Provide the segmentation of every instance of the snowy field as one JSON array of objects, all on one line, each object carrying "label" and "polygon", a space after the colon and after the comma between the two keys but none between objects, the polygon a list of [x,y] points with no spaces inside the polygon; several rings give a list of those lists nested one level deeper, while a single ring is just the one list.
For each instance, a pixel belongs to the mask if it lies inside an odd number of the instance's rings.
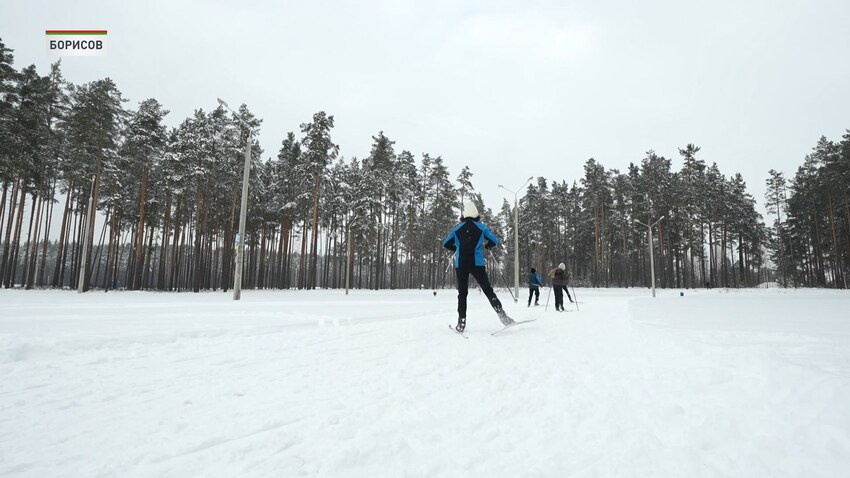
[{"label": "snowy field", "polygon": [[0,291],[0,476],[55,477],[378,477],[588,477],[603,476],[716,477],[845,477],[850,469],[850,292],[809,290],[661,291],[655,300],[646,289],[577,289],[580,311],[568,303],[567,313],[525,306],[524,288],[520,305],[513,305],[506,290],[497,291],[514,319],[539,318],[491,338],[501,325],[478,291],[471,291],[467,341],[447,329],[456,320],[454,291],[351,291],[243,291],[243,301],[234,302],[230,293],[200,293]]}]

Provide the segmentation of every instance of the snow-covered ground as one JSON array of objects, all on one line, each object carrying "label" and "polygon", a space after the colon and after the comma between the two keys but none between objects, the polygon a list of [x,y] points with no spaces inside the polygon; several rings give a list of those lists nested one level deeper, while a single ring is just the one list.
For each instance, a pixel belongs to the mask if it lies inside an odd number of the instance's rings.
[{"label": "snow-covered ground", "polygon": [[531,307],[511,304],[506,289],[498,293],[515,319],[540,319],[490,337],[501,326],[481,294],[471,292],[467,341],[447,329],[456,317],[454,291],[353,291],[244,291],[240,302],[227,293],[201,293],[0,291],[0,476],[61,477],[266,477],[273,476],[414,477],[717,476],[824,477],[847,476],[850,464],[850,292],[770,289],[738,291],[663,291],[653,300],[646,289],[577,289],[580,311],[557,312]]}]

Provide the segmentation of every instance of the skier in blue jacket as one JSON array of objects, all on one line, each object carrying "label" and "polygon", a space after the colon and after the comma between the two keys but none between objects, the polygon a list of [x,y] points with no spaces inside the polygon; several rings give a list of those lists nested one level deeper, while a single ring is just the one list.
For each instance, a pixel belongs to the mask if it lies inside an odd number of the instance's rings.
[{"label": "skier in blue jacket", "polygon": [[455,328],[459,333],[465,331],[469,274],[473,276],[479,285],[503,324],[507,325],[514,321],[506,315],[490,283],[484,264],[483,248],[491,248],[498,245],[499,241],[485,225],[479,222],[480,216],[474,203],[467,201],[460,219],[462,221],[450,231],[442,243],[444,247],[454,252],[454,265],[457,277],[458,301],[458,322]]},{"label": "skier in blue jacket", "polygon": [[532,296],[534,296],[535,300],[535,305],[539,305],[539,299],[540,293],[539,288],[542,284],[540,277],[536,272],[536,268],[531,268],[528,278],[529,295],[528,300],[528,308],[531,304]]}]

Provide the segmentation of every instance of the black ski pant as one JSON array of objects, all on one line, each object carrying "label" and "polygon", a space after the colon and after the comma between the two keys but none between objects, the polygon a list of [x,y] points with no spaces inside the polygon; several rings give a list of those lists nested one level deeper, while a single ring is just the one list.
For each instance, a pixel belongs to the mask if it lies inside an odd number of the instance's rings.
[{"label": "black ski pant", "polygon": [[540,292],[538,287],[529,287],[529,295],[528,302],[529,306],[531,304],[532,296],[536,297],[535,298],[535,303],[536,305],[539,301]]},{"label": "black ski pant", "polygon": [[555,304],[556,310],[564,308],[563,301],[563,292],[566,292],[568,298],[572,303],[572,299],[569,293],[569,291],[566,285],[554,285],[553,289],[555,293]]},{"label": "black ski pant", "polygon": [[563,308],[563,291],[564,285],[553,285],[553,289],[555,297],[555,310],[559,310]]},{"label": "black ski pant", "polygon": [[471,274],[478,283],[494,310],[498,313],[502,311],[502,306],[491,285],[484,266],[473,266],[471,267],[462,265],[456,269],[458,294],[458,307],[457,309],[459,318],[466,318],[469,275]]}]

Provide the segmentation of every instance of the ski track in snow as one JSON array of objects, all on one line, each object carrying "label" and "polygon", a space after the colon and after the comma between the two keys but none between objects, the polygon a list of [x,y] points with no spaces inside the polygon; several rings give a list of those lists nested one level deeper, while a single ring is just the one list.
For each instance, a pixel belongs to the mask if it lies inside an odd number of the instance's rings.
[{"label": "ski track in snow", "polygon": [[645,289],[578,289],[582,310],[562,313],[512,304],[506,290],[498,291],[513,319],[539,318],[491,337],[502,325],[479,292],[470,293],[466,341],[454,336],[444,325],[455,321],[454,291],[351,291],[245,291],[239,303],[224,294],[117,293],[0,290],[0,476],[184,477],[189,476],[407,476],[411,477],[520,476],[838,476],[850,469],[850,296],[840,291],[749,290],[745,291],[662,291],[652,300]]}]

